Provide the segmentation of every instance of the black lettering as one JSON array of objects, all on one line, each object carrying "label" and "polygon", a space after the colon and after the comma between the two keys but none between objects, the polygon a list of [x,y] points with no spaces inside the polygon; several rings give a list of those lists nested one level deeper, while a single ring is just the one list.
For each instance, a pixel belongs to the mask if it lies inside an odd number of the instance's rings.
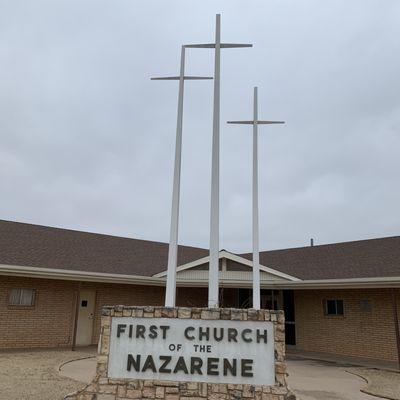
[{"label": "black lettering", "polygon": [[252,338],[246,337],[246,334],[251,333],[252,333],[252,329],[244,329],[242,332],[241,336],[242,336],[243,341],[247,342],[248,343],[252,342]]},{"label": "black lettering", "polygon": [[129,338],[132,338],[133,329],[133,325],[131,323],[129,326]]},{"label": "black lettering", "polygon": [[207,361],[207,375],[218,375],[218,366],[219,358],[208,358]]},{"label": "black lettering", "polygon": [[166,331],[171,328],[168,326],[160,326],[161,331],[162,329],[163,334],[162,338],[165,339],[166,339]]},{"label": "black lettering", "polygon": [[142,372],[144,372],[149,369],[151,369],[153,373],[154,372],[157,372],[156,369],[154,361],[152,356],[150,355],[149,354],[144,363],[142,370]]},{"label": "black lettering", "polygon": [[153,339],[157,338],[157,326],[153,325],[151,325],[149,329],[149,330],[150,331],[149,338]]},{"label": "black lettering", "polygon": [[137,355],[135,360],[134,357],[130,354],[128,354],[127,365],[127,371],[131,371],[131,367],[134,366],[132,367],[136,370],[135,371],[139,372],[140,368],[140,365],[141,355]]},{"label": "black lettering", "polygon": [[117,337],[119,338],[121,333],[124,333],[125,332],[126,324],[118,324],[117,327]]},{"label": "black lettering", "polygon": [[189,340],[193,340],[196,338],[193,336],[189,336],[188,332],[196,330],[195,329],[195,328],[190,326],[185,329],[184,334],[185,338]]},{"label": "black lettering", "polygon": [[253,364],[253,360],[251,359],[242,359],[241,362],[241,376],[246,377],[253,377],[253,370],[252,372]]},{"label": "black lettering", "polygon": [[162,365],[160,366],[159,371],[161,373],[171,373],[171,369],[165,367],[170,363],[172,357],[170,356],[159,356],[159,359],[162,361],[164,361]]},{"label": "black lettering", "polygon": [[201,366],[202,368],[203,363],[202,359],[198,357],[191,357],[191,365],[190,372],[193,376],[195,372],[199,374],[200,375],[202,375]]},{"label": "black lettering", "polygon": [[199,340],[203,340],[203,336],[205,336],[207,341],[209,340],[209,327],[206,328],[204,332],[202,327],[199,327]]},{"label": "black lettering", "polygon": [[228,369],[232,376],[236,376],[237,374],[237,359],[232,359],[232,365],[229,361],[229,360],[224,358],[223,361],[223,375],[226,376],[228,375]]},{"label": "black lettering", "polygon": [[214,339],[218,342],[222,340],[224,335],[224,329],[222,328],[220,328],[220,334],[218,337],[217,333],[217,329],[219,328],[214,328]]},{"label": "black lettering", "polygon": [[136,330],[136,338],[140,338],[139,337],[144,339],[145,338],[144,334],[146,329],[145,326],[141,325],[137,325]]},{"label": "black lettering", "polygon": [[228,342],[235,341],[233,342],[237,342],[237,338],[238,332],[235,328],[228,328]]},{"label": "black lettering", "polygon": [[186,374],[188,374],[189,373],[185,362],[184,357],[180,356],[173,371],[173,373],[177,373],[178,371],[182,371]]},{"label": "black lettering", "polygon": [[259,329],[257,329],[257,343],[260,343],[260,339],[264,339],[264,343],[267,343],[267,329],[266,331],[265,329],[263,334],[261,334]]}]

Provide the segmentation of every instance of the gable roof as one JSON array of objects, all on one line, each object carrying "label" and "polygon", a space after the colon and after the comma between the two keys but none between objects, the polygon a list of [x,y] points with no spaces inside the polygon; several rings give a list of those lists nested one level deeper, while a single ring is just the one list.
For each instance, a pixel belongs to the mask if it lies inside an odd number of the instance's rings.
[{"label": "gable roof", "polygon": [[[220,260],[224,258],[247,267],[250,272],[253,265],[252,260],[244,258],[239,255],[230,252],[226,250],[221,250],[219,253],[219,258]],[[267,267],[260,265],[260,271],[268,273],[282,279],[292,281],[299,281],[300,279],[277,270]],[[205,264],[209,264],[209,255],[202,258],[177,267],[177,273],[199,266]],[[154,275],[156,277],[165,277],[167,274],[167,270],[166,270]]]},{"label": "gable roof", "polygon": [[[166,269],[168,253],[168,244],[151,241],[126,238],[22,223],[0,220],[0,265],[22,266],[45,269],[72,270],[88,273],[100,273],[152,277]],[[400,236],[289,249],[260,252],[260,262],[263,266],[302,280],[400,277]],[[179,245],[178,262],[181,266],[208,256],[209,252],[207,249]],[[252,259],[251,253],[236,255],[248,260]]]}]

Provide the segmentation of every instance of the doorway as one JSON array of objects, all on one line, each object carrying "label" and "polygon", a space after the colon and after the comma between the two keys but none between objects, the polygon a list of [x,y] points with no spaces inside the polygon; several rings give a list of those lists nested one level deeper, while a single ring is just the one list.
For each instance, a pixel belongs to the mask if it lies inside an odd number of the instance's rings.
[{"label": "doorway", "polygon": [[[287,345],[296,345],[295,309],[294,298],[294,294],[293,290],[261,289],[260,295],[261,305],[261,309],[277,310],[284,309],[285,317],[285,341]],[[252,304],[252,289],[241,289],[240,287],[237,291],[237,300],[236,307],[241,308],[250,308]]]},{"label": "doorway", "polygon": [[295,312],[294,291],[292,290],[283,290],[283,308],[285,315],[285,341],[287,345],[296,345],[296,339],[295,316]]},{"label": "doorway", "polygon": [[79,302],[78,317],[76,337],[76,346],[87,346],[92,344],[93,325],[95,305],[96,293],[94,290],[80,290]]}]

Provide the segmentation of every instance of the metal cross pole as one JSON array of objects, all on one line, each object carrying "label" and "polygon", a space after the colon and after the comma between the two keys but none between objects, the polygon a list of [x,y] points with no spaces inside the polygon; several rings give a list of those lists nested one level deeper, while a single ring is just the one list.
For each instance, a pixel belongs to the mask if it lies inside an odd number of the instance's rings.
[{"label": "metal cross pole", "polygon": [[178,236],[179,214],[180,186],[181,162],[182,138],[183,110],[184,84],[184,80],[197,80],[214,79],[211,77],[185,76],[185,48],[183,45],[181,51],[180,76],[150,78],[153,80],[179,80],[178,106],[175,151],[173,187],[170,232],[170,237],[168,257],[167,278],[166,286],[165,303],[165,307],[175,307],[176,293],[176,276],[178,249]]},{"label": "metal cross pole", "polygon": [[228,121],[228,124],[246,124],[253,125],[253,179],[252,208],[253,242],[253,309],[260,309],[260,278],[259,255],[259,218],[258,195],[258,124],[283,124],[283,121],[272,121],[258,120],[258,98],[257,87],[254,87],[253,120],[247,121]]},{"label": "metal cross pole", "polygon": [[219,284],[218,280],[219,268],[219,175],[220,131],[220,50],[224,48],[232,48],[253,47],[249,44],[221,43],[221,29],[220,14],[216,14],[216,19],[215,43],[201,44],[196,44],[184,45],[188,48],[208,48],[215,49],[214,74],[213,128],[212,147],[211,191],[210,228],[210,246],[209,269],[209,278],[208,307],[219,307]]}]

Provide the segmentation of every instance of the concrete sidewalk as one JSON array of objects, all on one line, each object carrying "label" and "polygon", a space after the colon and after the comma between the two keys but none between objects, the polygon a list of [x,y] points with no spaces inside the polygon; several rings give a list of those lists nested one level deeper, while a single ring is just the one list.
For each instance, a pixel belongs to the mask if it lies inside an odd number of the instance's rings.
[{"label": "concrete sidewalk", "polygon": [[364,394],[359,390],[364,386],[366,386],[366,382],[357,376],[347,373],[345,367],[330,363],[313,360],[299,360],[290,360],[287,362],[289,375],[288,380],[289,387],[296,395],[299,400],[377,400],[377,397]]},{"label": "concrete sidewalk", "polygon": [[326,353],[298,350],[294,347],[290,346],[286,346],[286,353],[287,359],[292,360],[302,359],[305,360],[310,360],[325,361],[337,364],[337,365],[352,366],[358,366],[370,368],[374,368],[393,371],[399,371],[398,363],[394,362],[385,361],[379,360],[345,356],[338,355]]},{"label": "concrete sidewalk", "polygon": [[92,357],[68,362],[59,367],[59,372],[61,376],[75,380],[81,382],[89,384],[95,376],[97,361],[96,356]]}]

